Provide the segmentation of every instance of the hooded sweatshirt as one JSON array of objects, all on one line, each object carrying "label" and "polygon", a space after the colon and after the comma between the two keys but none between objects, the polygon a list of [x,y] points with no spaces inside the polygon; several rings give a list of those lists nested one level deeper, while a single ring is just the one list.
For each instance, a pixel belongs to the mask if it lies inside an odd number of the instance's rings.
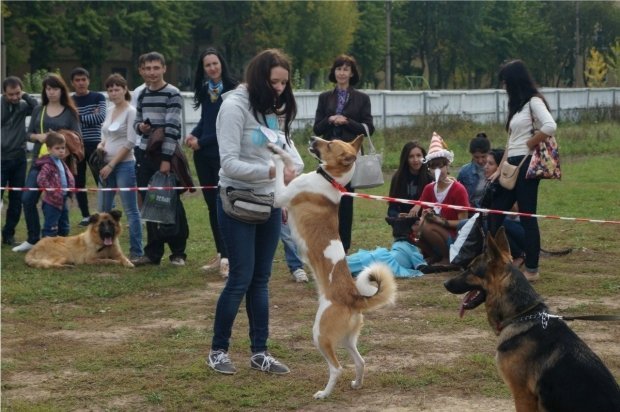
[{"label": "hooded sweatshirt", "polygon": [[[266,147],[269,140],[266,134],[261,131],[261,126],[266,127],[274,131],[278,131],[278,120],[275,114],[266,115],[266,123],[260,113],[258,115],[260,123],[254,116],[250,108],[249,95],[246,86],[241,84],[238,88],[223,95],[223,102],[216,121],[216,130],[221,164],[219,185],[223,187],[232,187],[238,189],[251,189],[258,194],[267,194],[275,191],[275,179],[269,179],[269,169],[273,165],[272,152]],[[274,142],[282,146],[283,133],[277,133],[279,140]]]}]

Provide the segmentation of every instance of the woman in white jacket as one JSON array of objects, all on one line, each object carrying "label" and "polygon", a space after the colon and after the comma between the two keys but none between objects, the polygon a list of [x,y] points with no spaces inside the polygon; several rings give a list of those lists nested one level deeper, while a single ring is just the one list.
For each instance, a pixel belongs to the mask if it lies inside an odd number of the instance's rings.
[{"label": "woman in white jacket", "polygon": [[[509,110],[506,125],[506,129],[509,134],[507,147],[502,161],[506,160],[513,165],[517,165],[524,160],[519,172],[515,187],[511,191],[500,187],[492,203],[491,209],[509,211],[516,201],[520,212],[532,214],[537,214],[537,203],[539,179],[526,179],[525,175],[534,149],[549,136],[555,134],[557,126],[549,110],[549,106],[543,96],[537,88],[525,64],[520,60],[514,60],[503,65],[499,73],[499,79],[505,87],[508,97],[508,106]],[[540,279],[538,264],[540,252],[540,233],[537,219],[533,217],[521,216],[521,223],[525,232],[525,267],[524,274],[531,282]],[[490,220],[490,228],[493,234],[501,227],[505,215],[493,214]],[[499,175],[499,169],[489,179],[496,180]]]},{"label": "woman in white jacket", "polygon": [[[216,131],[220,154],[219,191],[217,202],[218,219],[222,236],[227,249],[230,267],[229,276],[218,300],[215,315],[213,337],[207,364],[218,373],[235,374],[236,370],[228,355],[229,343],[233,324],[241,302],[245,296],[252,355],[250,359],[251,368],[270,373],[283,374],[290,372],[288,367],[277,360],[267,351],[267,340],[269,333],[269,294],[268,285],[271,273],[273,259],[280,235],[281,210],[273,207],[266,223],[247,223],[227,214],[222,205],[222,198],[231,190],[251,190],[257,195],[268,195],[275,191],[275,168],[271,159],[272,153],[267,147],[268,142],[283,145],[290,142],[290,126],[296,114],[296,105],[290,81],[291,69],[288,57],[281,50],[269,49],[260,53],[253,58],[246,69],[245,82],[234,90],[223,95],[223,101],[216,123]],[[285,174],[286,184],[295,176],[296,171],[286,169]]]}]

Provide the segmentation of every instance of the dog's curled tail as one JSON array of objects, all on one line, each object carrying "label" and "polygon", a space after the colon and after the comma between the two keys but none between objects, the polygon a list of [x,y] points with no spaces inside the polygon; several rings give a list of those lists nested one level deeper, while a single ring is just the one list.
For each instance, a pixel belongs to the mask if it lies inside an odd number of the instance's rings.
[{"label": "dog's curled tail", "polygon": [[374,309],[389,304],[395,304],[397,287],[393,274],[389,267],[384,264],[378,263],[374,263],[360,272],[356,279],[356,286],[361,296],[357,301],[356,308],[362,311]]}]

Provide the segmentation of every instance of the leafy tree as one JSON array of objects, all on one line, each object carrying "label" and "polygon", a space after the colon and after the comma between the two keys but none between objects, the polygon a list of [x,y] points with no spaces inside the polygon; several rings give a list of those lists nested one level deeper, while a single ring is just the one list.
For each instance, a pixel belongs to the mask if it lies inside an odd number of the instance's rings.
[{"label": "leafy tree", "polygon": [[617,39],[614,44],[610,45],[610,51],[606,59],[607,64],[610,70],[610,81],[607,83],[611,86],[620,86],[620,39]]},{"label": "leafy tree", "polygon": [[585,75],[588,87],[601,87],[605,86],[606,82],[607,69],[607,65],[604,58],[602,54],[594,48],[590,48],[590,55],[586,62],[586,66]]}]

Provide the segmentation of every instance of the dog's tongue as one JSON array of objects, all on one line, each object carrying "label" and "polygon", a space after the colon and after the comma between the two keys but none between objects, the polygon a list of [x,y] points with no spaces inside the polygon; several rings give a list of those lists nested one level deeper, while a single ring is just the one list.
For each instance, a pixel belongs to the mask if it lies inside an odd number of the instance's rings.
[{"label": "dog's tongue", "polygon": [[104,245],[109,246],[113,244],[113,241],[111,237],[106,237],[104,240]]},{"label": "dog's tongue", "polygon": [[466,308],[465,309],[465,304],[475,297],[478,292],[474,290],[467,293],[460,304],[459,315],[461,319],[464,315]]}]

